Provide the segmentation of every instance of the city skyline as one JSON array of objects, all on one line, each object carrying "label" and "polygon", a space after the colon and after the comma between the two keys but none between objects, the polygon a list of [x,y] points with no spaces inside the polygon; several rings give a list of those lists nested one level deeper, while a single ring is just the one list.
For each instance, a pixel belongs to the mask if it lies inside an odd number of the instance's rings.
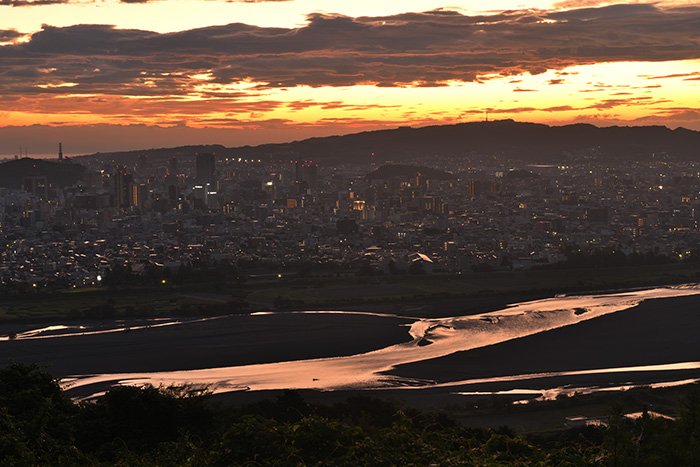
[{"label": "city skyline", "polygon": [[582,122],[600,125],[661,125],[699,129],[700,49],[697,44],[700,9],[692,2],[623,3],[619,2],[490,2],[487,10],[477,2],[426,0],[389,5],[384,2],[316,2],[312,1],[224,2],[155,2],[0,1],[0,117],[0,154],[13,155],[19,146],[29,147],[32,154],[53,154],[61,140],[68,154],[217,142],[229,146],[278,142],[406,125],[415,126],[506,118],[556,125]]}]

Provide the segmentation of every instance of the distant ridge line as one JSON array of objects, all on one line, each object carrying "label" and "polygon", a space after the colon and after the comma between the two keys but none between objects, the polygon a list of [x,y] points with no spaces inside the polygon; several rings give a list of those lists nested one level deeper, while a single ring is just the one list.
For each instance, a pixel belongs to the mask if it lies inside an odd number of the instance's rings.
[{"label": "distant ridge line", "polygon": [[417,156],[462,156],[472,153],[482,153],[536,161],[586,154],[616,159],[652,157],[662,155],[683,158],[697,158],[700,154],[700,132],[683,128],[671,129],[664,126],[614,126],[600,127],[586,123],[580,123],[557,126],[508,120],[492,120],[475,122],[417,127],[402,127],[323,137],[316,137],[285,143],[271,143],[252,146],[227,147],[214,144],[100,153],[80,157],[117,158],[126,160],[143,155],[155,159],[178,156],[192,156],[201,152],[212,152],[218,155],[242,155],[263,159],[286,159],[300,156],[324,162],[341,163],[365,163],[370,154],[374,153],[376,160],[400,162]]}]

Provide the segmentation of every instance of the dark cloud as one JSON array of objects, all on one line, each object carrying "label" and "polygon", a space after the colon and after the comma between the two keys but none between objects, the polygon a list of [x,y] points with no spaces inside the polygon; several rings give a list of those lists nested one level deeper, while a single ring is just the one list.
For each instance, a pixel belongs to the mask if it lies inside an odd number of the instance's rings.
[{"label": "dark cloud", "polygon": [[[62,4],[69,4],[94,3],[98,0],[0,0],[0,6],[24,7],[29,6],[36,6]],[[274,2],[291,1],[289,0],[225,0],[230,3],[257,3]],[[153,3],[162,0],[119,0],[120,3],[132,4]]]},{"label": "dark cloud", "polygon": [[634,19],[637,15],[652,14],[658,11],[654,5],[648,4],[618,4],[600,8],[580,8],[551,13],[549,17],[555,19],[560,19],[580,21],[590,21],[603,19],[626,18]]},{"label": "dark cloud", "polygon": [[513,11],[487,16],[468,16],[450,11],[411,13],[382,17],[351,17],[319,14],[310,15],[306,25],[295,29],[259,27],[237,23],[163,34],[148,31],[120,29],[104,25],[80,25],[62,28],[47,26],[33,35],[28,42],[0,47],[0,94],[63,93],[66,88],[56,87],[70,83],[72,93],[97,93],[129,95],[191,94],[195,81],[190,75],[210,72],[210,80],[198,89],[207,96],[227,92],[221,86],[247,79],[267,83],[262,87],[335,86],[369,83],[381,86],[439,86],[449,80],[476,81],[486,75],[512,76],[527,72],[535,74],[572,65],[611,61],[647,60],[656,61],[700,58],[700,7],[660,9],[650,5],[615,5],[557,12]]},{"label": "dark cloud", "polygon": [[591,109],[600,110],[611,109],[617,107],[626,106],[651,105],[662,104],[672,102],[666,99],[656,99],[650,96],[635,96],[631,97],[625,97],[617,98],[619,97],[605,99],[598,101],[584,109]]},{"label": "dark cloud", "polygon": [[607,2],[603,0],[566,0],[555,3],[555,8],[567,8],[565,9],[573,8],[592,7],[600,5]]},{"label": "dark cloud", "polygon": [[549,107],[542,109],[542,110],[550,112],[564,112],[568,111],[577,110],[577,109],[569,105],[563,105],[561,106],[555,106]]},{"label": "dark cloud", "polygon": [[645,78],[650,79],[659,79],[680,78],[684,78],[691,77],[700,76],[700,72],[693,72],[691,73],[681,73],[664,75],[656,76],[648,76]]},{"label": "dark cloud", "polygon": [[26,6],[49,5],[56,4],[69,3],[64,0],[0,0],[0,6],[10,6],[17,7]]},{"label": "dark cloud", "polygon": [[13,41],[23,36],[23,34],[13,29],[0,29],[0,43],[9,42]]}]

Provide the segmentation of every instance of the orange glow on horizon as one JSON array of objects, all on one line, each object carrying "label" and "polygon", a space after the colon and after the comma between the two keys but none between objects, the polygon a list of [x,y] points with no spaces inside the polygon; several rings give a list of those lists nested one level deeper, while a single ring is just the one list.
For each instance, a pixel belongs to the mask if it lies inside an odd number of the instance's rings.
[{"label": "orange glow on horizon", "polygon": [[[4,125],[28,125],[137,124],[161,126],[184,124],[193,128],[212,127],[236,128],[258,122],[261,127],[271,120],[303,125],[321,125],[325,122],[345,120],[357,122],[354,126],[367,127],[400,124],[450,123],[482,119],[487,110],[492,118],[507,118],[546,123],[565,123],[575,121],[630,121],[649,116],[666,116],[696,106],[700,95],[700,80],[688,80],[687,76],[700,69],[700,60],[670,62],[625,62],[575,66],[559,71],[487,79],[481,82],[454,82],[442,87],[380,87],[373,85],[337,87],[326,86],[320,87],[300,86],[282,89],[256,89],[256,83],[247,82],[222,86],[209,83],[206,74],[191,77],[191,85],[186,95],[140,96],[61,94],[33,94],[6,105],[2,112]],[[60,83],[44,87],[71,89],[71,83]],[[222,97],[207,96],[214,90]],[[654,78],[663,75],[680,75],[667,78]]]},{"label": "orange glow on horizon", "polygon": [[[20,91],[4,92],[0,82],[0,128],[36,125],[57,126],[106,125],[244,130],[250,133],[242,143],[250,144],[289,138],[296,128],[302,134],[324,134],[407,125],[447,124],[485,119],[511,119],[551,124],[590,122],[600,124],[659,124],[700,129],[700,57],[613,62],[588,58],[586,49],[541,63],[534,60],[508,65],[514,58],[493,56],[470,68],[471,55],[460,55],[459,49],[439,49],[443,44],[436,41],[436,50],[397,45],[390,60],[371,69],[360,68],[354,61],[342,61],[365,49],[294,50],[258,49],[248,55],[238,52],[243,59],[256,56],[259,62],[229,72],[219,56],[183,55],[182,61],[191,60],[195,65],[170,70],[167,66],[133,73],[112,88],[102,77],[116,72],[99,63],[112,58],[105,55],[77,55],[80,77],[61,72],[61,63],[43,62]],[[383,27],[389,15],[445,9],[445,15],[506,15],[513,11],[527,11],[535,15],[584,7],[609,5],[615,2],[537,0],[526,5],[514,0],[494,0],[485,11],[483,2],[432,0],[401,2],[291,0],[283,2],[233,2],[181,0],[174,9],[170,1],[128,4],[113,0],[101,2],[75,1],[69,4],[22,7],[0,6],[0,49],[29,41],[30,36],[19,34],[35,32],[48,20],[53,27],[103,23],[105,18],[123,33],[149,34],[127,28],[163,33],[238,21],[252,27],[301,28],[288,30],[290,39],[309,24],[309,14],[322,10],[354,17],[359,26]],[[295,69],[276,80],[275,70],[287,71],[283,64],[264,60],[297,59],[295,53],[309,64],[307,69]],[[673,8],[697,4],[683,0],[657,2],[653,8]],[[551,17],[534,21],[542,27],[560,27],[560,21]],[[367,54],[368,61],[381,56],[381,48]],[[246,76],[246,70],[261,71],[257,77]],[[138,64],[139,54],[123,57]],[[396,16],[387,29],[404,20]],[[481,60],[478,48],[468,51]],[[221,40],[235,44],[234,35]],[[372,72],[391,80],[383,83]],[[417,69],[414,80],[410,73],[411,66]],[[2,29],[14,31],[2,38]],[[410,60],[423,60],[420,68]],[[392,69],[382,75],[387,62]],[[313,79],[318,66],[319,82]]]}]

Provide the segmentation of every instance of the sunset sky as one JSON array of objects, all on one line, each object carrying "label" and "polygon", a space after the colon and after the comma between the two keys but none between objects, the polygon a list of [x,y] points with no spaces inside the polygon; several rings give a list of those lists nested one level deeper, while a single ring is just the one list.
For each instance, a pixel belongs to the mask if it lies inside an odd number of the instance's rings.
[{"label": "sunset sky", "polygon": [[52,153],[60,140],[70,154],[215,142],[231,146],[283,141],[370,129],[460,122],[502,118],[557,124],[577,122],[630,125],[653,124],[700,129],[700,1],[671,1],[615,3],[592,0],[537,1],[499,0],[479,1],[451,0],[382,1],[356,0],[219,1],[161,0],[0,0],[0,154],[16,154],[21,145],[34,154]]}]

